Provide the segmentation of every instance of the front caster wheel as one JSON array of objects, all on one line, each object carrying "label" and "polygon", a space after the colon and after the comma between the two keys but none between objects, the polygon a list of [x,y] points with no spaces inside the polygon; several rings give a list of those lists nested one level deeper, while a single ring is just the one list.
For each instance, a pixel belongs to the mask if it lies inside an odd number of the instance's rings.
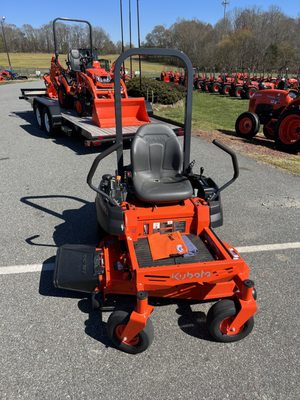
[{"label": "front caster wheel", "polygon": [[236,306],[233,300],[227,299],[222,299],[213,305],[208,312],[206,321],[208,330],[213,339],[219,342],[233,342],[238,341],[242,339],[248,335],[252,331],[254,324],[254,319],[252,316],[237,332],[232,332],[228,329],[233,320],[237,312]]},{"label": "front caster wheel", "polygon": [[153,325],[150,319],[148,319],[145,328],[129,341],[125,340],[122,341],[122,334],[128,321],[130,317],[130,313],[121,310],[117,310],[111,314],[108,320],[107,325],[107,330],[108,336],[116,348],[127,353],[132,354],[137,354],[142,352],[146,350],[152,343],[154,336],[154,330]]}]

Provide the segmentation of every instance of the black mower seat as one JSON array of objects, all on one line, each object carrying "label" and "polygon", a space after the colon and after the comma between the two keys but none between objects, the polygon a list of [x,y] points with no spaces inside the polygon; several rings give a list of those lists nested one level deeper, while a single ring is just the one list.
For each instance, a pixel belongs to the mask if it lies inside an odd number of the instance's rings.
[{"label": "black mower seat", "polygon": [[133,181],[136,197],[145,202],[158,204],[163,203],[177,202],[192,197],[193,191],[190,181],[186,177],[181,174],[182,170],[182,152],[177,138],[172,129],[165,125],[161,124],[150,124],[141,126],[138,130],[134,138],[131,149],[131,159],[133,170]]},{"label": "black mower seat", "polygon": [[77,72],[81,71],[81,67],[80,58],[81,57],[80,53],[78,49],[73,49],[69,51],[68,58],[69,64],[72,71],[77,71]]}]

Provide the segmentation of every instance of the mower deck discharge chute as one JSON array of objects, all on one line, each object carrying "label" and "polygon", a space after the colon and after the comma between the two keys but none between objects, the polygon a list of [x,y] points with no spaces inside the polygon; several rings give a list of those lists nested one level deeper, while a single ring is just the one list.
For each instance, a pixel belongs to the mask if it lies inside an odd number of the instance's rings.
[{"label": "mower deck discharge chute", "polygon": [[[213,228],[222,225],[222,212],[220,192],[237,179],[239,171],[236,156],[229,148],[215,141],[215,145],[231,156],[235,176],[219,188],[211,178],[203,176],[203,167],[198,174],[193,172],[195,162],[190,160],[193,71],[190,60],[184,53],[171,49],[129,49],[116,60],[115,77],[115,113],[117,137],[115,144],[98,155],[94,161],[87,177],[88,184],[96,193],[96,207],[98,224],[106,233],[97,247],[66,245],[58,249],[54,278],[55,287],[91,293],[99,299],[101,309],[105,310],[110,300],[118,298],[131,298],[129,310],[124,311],[124,304],[116,308],[109,318],[107,324],[107,334],[116,348],[131,354],[139,353],[147,349],[153,341],[154,331],[150,316],[154,309],[155,299],[192,302],[217,301],[208,312],[207,324],[210,335],[217,341],[230,342],[240,340],[250,333],[254,325],[253,316],[257,310],[254,283],[249,278],[249,268],[236,250],[215,235]],[[150,124],[141,126],[136,133],[131,148],[131,161],[129,165],[123,165],[122,111],[123,107],[120,90],[120,69],[125,59],[134,55],[144,55],[177,57],[185,64],[187,84],[183,151],[174,132],[164,124]],[[99,163],[113,152],[117,154],[117,171],[115,175],[104,174],[99,185],[93,185],[93,178]],[[165,245],[164,251],[156,251],[155,246]]]}]

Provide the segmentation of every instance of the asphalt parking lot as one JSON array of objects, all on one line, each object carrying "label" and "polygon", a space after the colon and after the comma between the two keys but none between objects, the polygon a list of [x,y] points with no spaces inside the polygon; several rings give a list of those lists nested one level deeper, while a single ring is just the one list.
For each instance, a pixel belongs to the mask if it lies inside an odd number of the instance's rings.
[{"label": "asphalt parking lot", "polygon": [[[152,316],[155,332],[154,342],[146,352],[136,356],[124,354],[111,347],[106,337],[105,326],[109,314],[92,313],[87,299],[54,289],[51,271],[25,272],[31,265],[52,263],[58,246],[67,243],[96,243],[97,236],[93,193],[86,183],[86,177],[93,160],[100,149],[87,150],[79,139],[62,136],[50,139],[36,127],[30,104],[17,98],[24,83],[0,86],[0,174],[1,178],[0,215],[0,302],[0,399],[7,399],[192,399],[278,399],[293,400],[299,397],[299,299],[299,256],[300,186],[298,177],[239,155],[240,177],[236,183],[223,193],[224,225],[216,230],[220,237],[235,246],[247,248],[243,254],[251,269],[251,277],[256,282],[259,309],[252,334],[241,342],[230,344],[221,344],[210,341],[205,325],[205,315],[210,305],[196,305],[184,310],[176,305],[157,307]],[[232,175],[230,159],[214,146],[198,138],[193,138],[191,158],[220,184]],[[114,156],[104,161],[101,174],[114,170]],[[24,266],[23,273],[9,273],[8,267]],[[266,247],[261,252],[256,246],[278,244],[276,251]],[[30,87],[42,86],[41,82],[24,84]],[[284,249],[286,243],[292,243],[294,248]]]}]

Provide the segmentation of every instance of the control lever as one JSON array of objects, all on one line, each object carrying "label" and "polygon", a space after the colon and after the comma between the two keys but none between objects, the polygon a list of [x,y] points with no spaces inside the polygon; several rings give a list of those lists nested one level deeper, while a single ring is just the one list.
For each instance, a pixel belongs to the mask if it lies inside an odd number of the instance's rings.
[{"label": "control lever", "polygon": [[234,172],[233,178],[226,183],[218,189],[216,193],[213,196],[212,200],[217,197],[218,194],[230,185],[238,178],[239,174],[239,168],[237,158],[235,153],[227,146],[222,143],[218,142],[217,140],[213,140],[213,142],[211,142],[222,150],[230,155],[232,159],[233,168]]}]

